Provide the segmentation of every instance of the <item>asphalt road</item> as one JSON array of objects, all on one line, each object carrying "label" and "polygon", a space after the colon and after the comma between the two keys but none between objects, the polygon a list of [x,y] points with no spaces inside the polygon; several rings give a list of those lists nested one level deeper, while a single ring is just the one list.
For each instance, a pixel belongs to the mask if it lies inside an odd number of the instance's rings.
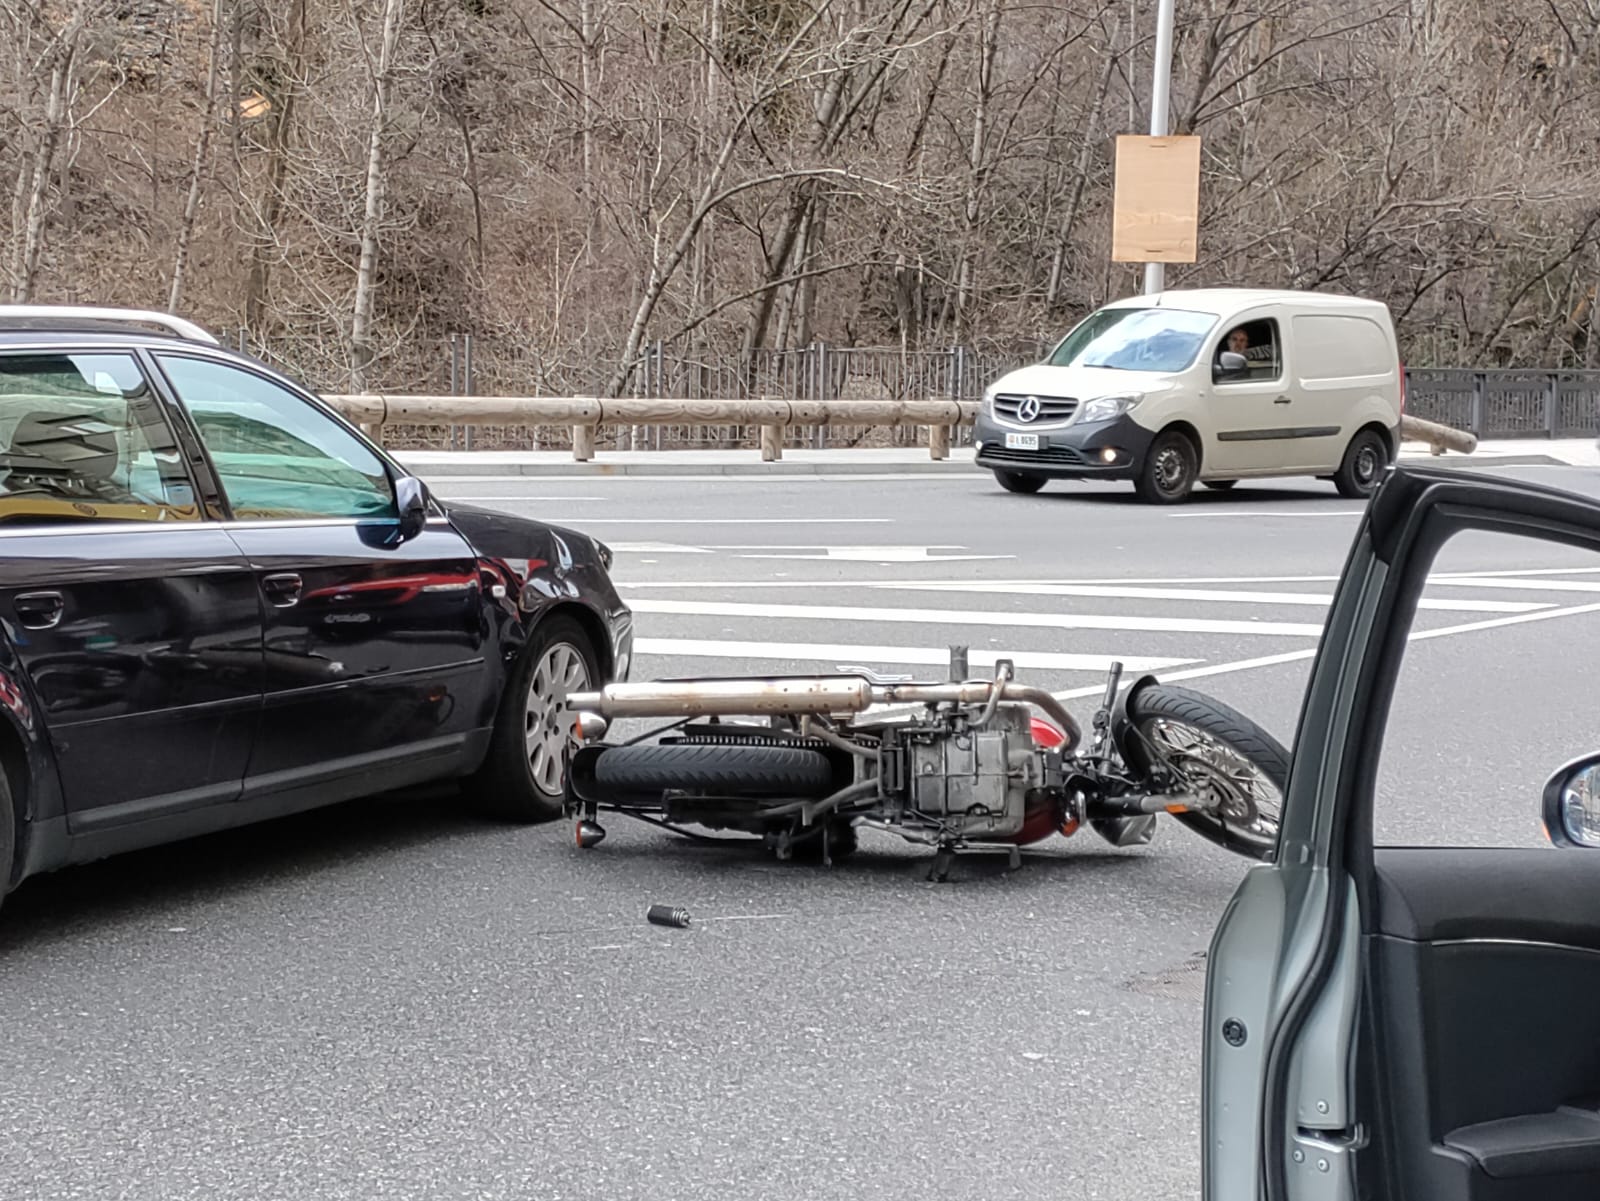
[{"label": "asphalt road", "polygon": [[[945,886],[925,882],[926,852],[871,834],[858,857],[827,872],[615,824],[603,848],[580,854],[563,828],[507,829],[463,816],[447,797],[371,801],[70,871],[24,885],[0,914],[0,997],[8,1010],[0,1063],[0,1194],[12,1198],[782,1199],[1153,1199],[1197,1196],[1200,979],[1194,960],[1246,865],[1169,823],[1149,848],[1117,852],[1086,835],[1046,844],[1012,875],[998,858],[972,857]],[[1145,509],[1115,487],[1059,485],[1034,498],[1013,497],[974,477],[452,480],[439,491],[589,529],[617,548],[616,575],[639,616],[638,678],[863,665],[935,674],[950,642],[971,644],[974,666],[1004,654],[1087,716],[1111,656],[1217,695],[1290,742],[1323,611],[1361,511],[1319,484],[1204,494],[1182,510]],[[1600,745],[1589,682],[1600,638],[1600,561],[1555,546],[1495,537],[1446,548],[1420,614],[1386,742],[1379,824],[1386,841],[1534,843],[1539,787],[1557,763]],[[1600,475],[1581,468],[1508,470],[1508,474],[1600,494]],[[685,931],[644,924],[651,902],[686,905],[696,922]]]}]

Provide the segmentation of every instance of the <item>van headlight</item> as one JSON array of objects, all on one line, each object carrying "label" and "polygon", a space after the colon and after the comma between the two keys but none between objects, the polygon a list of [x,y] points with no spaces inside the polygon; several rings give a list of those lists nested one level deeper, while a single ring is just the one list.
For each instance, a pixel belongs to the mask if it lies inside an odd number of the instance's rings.
[{"label": "van headlight", "polygon": [[995,394],[995,389],[992,385],[983,392],[981,402],[981,411],[987,415],[992,415],[993,411]]},{"label": "van headlight", "polygon": [[1084,422],[1097,422],[1114,418],[1127,412],[1138,404],[1144,397],[1137,395],[1111,395],[1094,398],[1084,403],[1078,411],[1078,420]]}]

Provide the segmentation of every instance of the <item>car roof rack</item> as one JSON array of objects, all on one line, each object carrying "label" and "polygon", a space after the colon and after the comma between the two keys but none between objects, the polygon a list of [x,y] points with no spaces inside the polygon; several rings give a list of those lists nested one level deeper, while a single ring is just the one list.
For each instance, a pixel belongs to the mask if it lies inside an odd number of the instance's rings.
[{"label": "car roof rack", "polygon": [[160,311],[109,307],[58,305],[0,305],[0,329],[15,321],[25,328],[57,321],[72,323],[87,322],[121,325],[154,325],[185,340],[220,346],[220,340],[194,322]]}]

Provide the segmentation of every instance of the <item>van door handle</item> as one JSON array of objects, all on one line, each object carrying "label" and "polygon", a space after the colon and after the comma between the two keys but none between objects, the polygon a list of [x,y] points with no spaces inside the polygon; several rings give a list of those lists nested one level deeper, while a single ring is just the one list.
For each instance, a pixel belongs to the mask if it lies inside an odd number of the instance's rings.
[{"label": "van door handle", "polygon": [[300,576],[294,573],[278,573],[262,577],[261,586],[269,603],[276,607],[292,607],[300,601],[303,582]]},{"label": "van door handle", "polygon": [[1274,404],[1287,404],[1292,403],[1292,398],[1287,395],[1281,395],[1274,399]]},{"label": "van door handle", "polygon": [[14,608],[23,627],[28,629],[39,630],[51,629],[59,623],[64,613],[64,598],[61,593],[53,591],[43,591],[21,594],[15,598]]}]

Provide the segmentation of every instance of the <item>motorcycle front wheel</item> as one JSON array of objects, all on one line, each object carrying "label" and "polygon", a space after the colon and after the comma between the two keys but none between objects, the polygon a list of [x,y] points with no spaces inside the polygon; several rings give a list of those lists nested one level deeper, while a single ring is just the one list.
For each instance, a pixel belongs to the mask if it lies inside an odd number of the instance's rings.
[{"label": "motorcycle front wheel", "polygon": [[1177,687],[1153,685],[1137,692],[1128,702],[1127,717],[1142,738],[1131,738],[1126,755],[1135,766],[1143,766],[1153,750],[1184,780],[1186,790],[1198,796],[1203,804],[1173,814],[1179,822],[1222,848],[1258,861],[1271,860],[1277,845],[1281,806],[1289,772],[1290,754],[1271,734],[1237,711],[1208,696]]}]

